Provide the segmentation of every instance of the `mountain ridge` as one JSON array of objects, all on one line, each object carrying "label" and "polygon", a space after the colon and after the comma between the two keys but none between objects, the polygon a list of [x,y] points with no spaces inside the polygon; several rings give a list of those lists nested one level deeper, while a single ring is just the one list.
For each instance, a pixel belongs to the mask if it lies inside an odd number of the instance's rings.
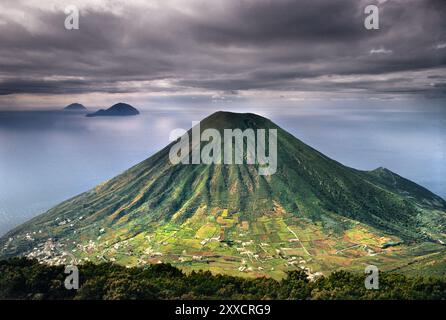
[{"label": "mountain ridge", "polygon": [[73,103],[65,107],[64,108],[63,110],[70,111],[85,111],[88,109],[85,106],[79,103]]},{"label": "mountain ridge", "polygon": [[104,110],[105,109],[101,109],[93,113],[90,113],[85,116],[89,117],[108,116],[132,116],[137,115],[140,113],[137,109],[130,105],[125,103],[120,102],[115,104],[109,108]]}]

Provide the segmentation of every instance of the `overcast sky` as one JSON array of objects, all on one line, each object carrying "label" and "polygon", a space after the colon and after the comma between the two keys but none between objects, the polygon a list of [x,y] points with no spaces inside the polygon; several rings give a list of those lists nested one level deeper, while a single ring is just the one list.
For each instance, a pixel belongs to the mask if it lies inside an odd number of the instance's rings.
[{"label": "overcast sky", "polygon": [[[105,106],[114,101],[152,101],[163,98],[218,100],[225,99],[279,99],[291,101],[312,101],[320,99],[446,99],[446,0],[343,0],[339,1],[327,0],[176,0],[144,1],[70,0],[66,1],[2,0],[0,4],[0,109],[61,106],[76,101],[95,106]],[[380,30],[366,30],[364,26],[364,8],[370,4],[377,4],[380,9]],[[66,30],[64,26],[65,14],[63,9],[72,3],[80,9],[80,30]]]}]

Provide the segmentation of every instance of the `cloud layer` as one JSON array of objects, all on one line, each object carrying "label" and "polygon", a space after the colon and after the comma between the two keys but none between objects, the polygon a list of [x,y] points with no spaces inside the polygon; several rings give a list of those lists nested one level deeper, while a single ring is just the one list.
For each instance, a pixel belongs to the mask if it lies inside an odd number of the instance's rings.
[{"label": "cloud layer", "polygon": [[[37,95],[134,93],[197,94],[231,94],[250,95],[259,92],[290,97],[316,97],[326,93],[343,98],[363,96],[390,98],[411,95],[439,98],[446,98],[446,2],[442,0],[390,0],[386,1],[330,0],[232,0],[88,1],[57,1],[3,0],[0,14],[0,95],[19,100],[21,96]],[[376,4],[380,9],[380,29],[372,31],[364,29],[364,8],[369,4]],[[73,4],[79,7],[80,13],[80,29],[69,31],[64,28],[64,7]]]}]

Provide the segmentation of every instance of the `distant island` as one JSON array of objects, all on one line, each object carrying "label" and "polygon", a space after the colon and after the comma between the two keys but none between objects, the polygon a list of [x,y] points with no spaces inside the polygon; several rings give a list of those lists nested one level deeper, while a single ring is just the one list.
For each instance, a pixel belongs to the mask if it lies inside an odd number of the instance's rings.
[{"label": "distant island", "polygon": [[85,111],[88,109],[85,106],[79,103],[72,103],[64,108],[63,110],[70,111]]},{"label": "distant island", "polygon": [[87,117],[108,116],[129,116],[138,115],[139,111],[135,108],[128,104],[124,103],[118,103],[105,110],[101,109],[93,113],[90,113],[86,115]]}]

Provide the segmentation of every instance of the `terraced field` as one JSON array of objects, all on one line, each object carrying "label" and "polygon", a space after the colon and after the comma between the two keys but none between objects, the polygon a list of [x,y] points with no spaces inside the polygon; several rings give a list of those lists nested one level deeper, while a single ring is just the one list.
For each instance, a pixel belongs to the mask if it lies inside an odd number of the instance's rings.
[{"label": "terraced field", "polygon": [[152,263],[169,262],[186,271],[197,270],[209,270],[213,272],[250,277],[269,276],[280,280],[288,270],[305,269],[313,277],[340,269],[347,269],[362,272],[367,265],[372,264],[376,265],[382,270],[397,270],[415,274],[424,273],[441,275],[445,271],[446,247],[432,243],[423,243],[416,245],[387,245],[401,242],[397,237],[391,237],[358,222],[344,218],[337,223],[344,225],[345,231],[337,232],[325,229],[321,223],[314,223],[308,219],[295,217],[278,206],[276,211],[253,220],[242,220],[240,213],[222,209],[214,209],[208,214],[207,208],[200,208],[194,216],[183,224],[168,223],[149,232],[142,232],[130,237],[127,230],[98,229],[96,241],[76,242],[74,238],[56,243],[48,242],[27,255],[41,259],[50,264],[68,263],[74,256],[77,262],[84,261],[101,262],[110,261],[130,266],[141,266]]}]

